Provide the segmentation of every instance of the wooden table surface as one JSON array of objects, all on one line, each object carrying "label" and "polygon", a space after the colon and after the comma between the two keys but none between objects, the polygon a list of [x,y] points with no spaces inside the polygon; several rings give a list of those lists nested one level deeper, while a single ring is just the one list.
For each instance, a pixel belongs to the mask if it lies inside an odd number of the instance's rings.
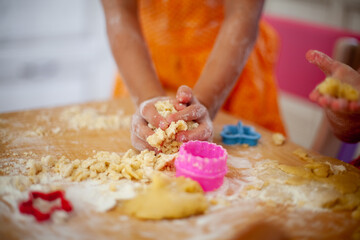
[{"label": "wooden table surface", "polygon": [[[77,213],[76,209],[67,221],[60,223],[47,222],[39,224],[29,218],[24,219],[14,217],[16,210],[4,201],[4,196],[0,196],[0,235],[2,239],[93,239],[97,238],[122,239],[231,239],[238,233],[245,230],[254,223],[261,221],[272,225],[279,229],[292,239],[357,239],[360,235],[360,221],[351,218],[351,211],[314,210],[298,205],[268,202],[262,198],[249,199],[238,195],[222,207],[213,208],[205,214],[184,219],[153,221],[144,221],[125,216],[115,210],[104,212],[97,212],[91,209]],[[129,126],[125,126],[111,129],[91,129],[87,128],[71,129],[68,122],[62,119],[62,114],[73,106],[52,108],[0,114],[0,176],[13,175],[27,175],[22,170],[24,161],[49,155],[59,158],[64,155],[69,159],[85,159],[93,155],[94,151],[105,151],[123,153],[131,147]],[[255,125],[257,131],[262,135],[258,146],[254,147],[234,146],[225,146],[229,154],[236,159],[245,159],[254,166],[257,162],[269,159],[285,164],[298,166],[305,163],[292,153],[300,147],[288,141],[282,146],[275,146],[272,140],[272,133]],[[124,118],[130,116],[134,110],[132,103],[129,99],[120,99],[77,105],[80,109],[93,109],[106,116],[116,114],[121,108],[124,112]],[[225,192],[217,192],[218,196],[222,194],[227,196],[235,192],[238,183],[252,181],[243,177],[243,167],[229,166],[229,172],[226,177],[229,186]],[[224,113],[220,113],[214,122],[215,132],[214,143],[221,144],[220,132],[224,124],[234,124],[239,120]],[[358,170],[349,165],[334,159],[324,158],[314,153],[310,153],[318,157],[319,161],[327,161],[334,164],[347,166],[347,171],[360,174]]]}]

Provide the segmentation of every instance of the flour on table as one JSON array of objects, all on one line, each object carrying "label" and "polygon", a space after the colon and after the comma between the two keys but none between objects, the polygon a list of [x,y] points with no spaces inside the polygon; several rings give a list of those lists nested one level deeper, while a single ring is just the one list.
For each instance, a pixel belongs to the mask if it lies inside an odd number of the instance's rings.
[{"label": "flour on table", "polygon": [[297,150],[294,154],[306,162],[303,166],[294,166],[281,164],[274,160],[264,160],[256,163],[253,169],[243,172],[256,177],[258,180],[249,185],[243,195],[246,199],[259,199],[270,203],[287,204],[315,210],[349,210],[353,211],[353,217],[358,219],[360,210],[360,174],[350,171],[345,172],[345,166],[341,165],[335,165],[328,162],[322,162],[316,161],[312,156],[301,150]]},{"label": "flour on table", "polygon": [[41,137],[47,135],[47,133],[45,131],[44,127],[42,127],[40,126],[33,130],[26,131],[24,135],[27,137]]},{"label": "flour on table", "polygon": [[93,108],[88,108],[82,109],[78,106],[74,106],[66,109],[61,113],[60,119],[68,123],[68,128],[76,130],[82,129],[95,130],[114,130],[122,128],[129,128],[131,120],[131,116],[126,116],[121,110],[116,114],[103,114],[99,111]]}]

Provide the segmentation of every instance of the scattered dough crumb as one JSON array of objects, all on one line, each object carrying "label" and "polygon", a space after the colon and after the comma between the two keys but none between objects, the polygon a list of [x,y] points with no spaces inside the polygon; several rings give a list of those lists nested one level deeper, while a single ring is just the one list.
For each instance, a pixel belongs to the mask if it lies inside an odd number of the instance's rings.
[{"label": "scattered dough crumb", "polygon": [[28,160],[28,161],[26,165],[27,170],[28,168],[28,175],[30,176],[34,176],[38,174],[38,173],[42,171],[42,167],[41,163],[32,159]]},{"label": "scattered dough crumb", "polygon": [[41,158],[41,161],[42,165],[50,168],[54,166],[55,164],[55,160],[51,155],[47,155],[47,156]]},{"label": "scattered dough crumb", "polygon": [[276,133],[272,135],[272,139],[274,144],[279,146],[284,144],[285,140],[285,136],[283,134],[279,133]]},{"label": "scattered dough crumb", "polygon": [[123,206],[124,212],[129,215],[144,219],[152,219],[156,220],[161,219],[165,219],[184,218],[192,215],[204,213],[208,209],[208,204],[201,187],[198,183],[190,179],[182,177],[176,178],[171,178],[158,174],[153,177],[152,184],[146,189],[133,199],[126,201]]},{"label": "scattered dough crumb", "polygon": [[118,180],[122,178],[140,180],[142,179],[149,180],[153,172],[163,170],[175,159],[176,154],[169,155],[161,153],[157,155],[153,151],[145,150],[139,153],[131,149],[122,156],[116,153],[103,151],[97,152],[94,156],[84,160],[71,160],[63,156],[58,160],[53,159],[51,156],[46,156],[41,159],[41,163],[31,160],[28,163],[28,172],[29,176],[33,176],[38,175],[43,172],[55,172],[60,174],[64,178],[68,178],[73,181],[82,181],[88,179],[109,180],[107,179]]}]

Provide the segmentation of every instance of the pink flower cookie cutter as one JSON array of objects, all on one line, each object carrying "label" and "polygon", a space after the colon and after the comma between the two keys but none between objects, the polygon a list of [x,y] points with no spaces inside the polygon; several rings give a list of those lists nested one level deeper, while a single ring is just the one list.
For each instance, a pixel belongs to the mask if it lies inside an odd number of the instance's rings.
[{"label": "pink flower cookie cutter", "polygon": [[224,176],[227,172],[227,153],[225,149],[221,146],[216,144],[203,141],[190,141],[181,145],[178,155],[175,161],[176,173],[176,177],[182,176],[190,178],[200,184],[204,191],[211,191],[216,189],[220,187],[223,183]]}]

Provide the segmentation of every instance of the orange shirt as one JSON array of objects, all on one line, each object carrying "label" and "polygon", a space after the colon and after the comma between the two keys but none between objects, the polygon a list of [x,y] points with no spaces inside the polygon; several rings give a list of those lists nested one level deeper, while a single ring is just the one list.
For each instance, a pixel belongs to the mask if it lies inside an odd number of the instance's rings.
[{"label": "orange shirt", "polygon": [[[166,1],[154,0],[142,0],[140,4],[140,19],[143,33],[148,45],[159,79],[165,88],[176,91],[178,87],[184,84],[193,87],[199,77],[209,55],[224,17],[223,1],[219,0],[171,0]],[[277,91],[274,76],[274,70],[278,41],[276,33],[264,22],[260,22],[258,37],[254,49],[250,55],[246,65],[234,88],[223,106],[224,110],[234,115],[254,122],[270,130],[278,132],[285,133],[284,127],[280,116],[277,99]],[[114,92],[115,97],[124,95],[125,88],[118,75]]]}]

